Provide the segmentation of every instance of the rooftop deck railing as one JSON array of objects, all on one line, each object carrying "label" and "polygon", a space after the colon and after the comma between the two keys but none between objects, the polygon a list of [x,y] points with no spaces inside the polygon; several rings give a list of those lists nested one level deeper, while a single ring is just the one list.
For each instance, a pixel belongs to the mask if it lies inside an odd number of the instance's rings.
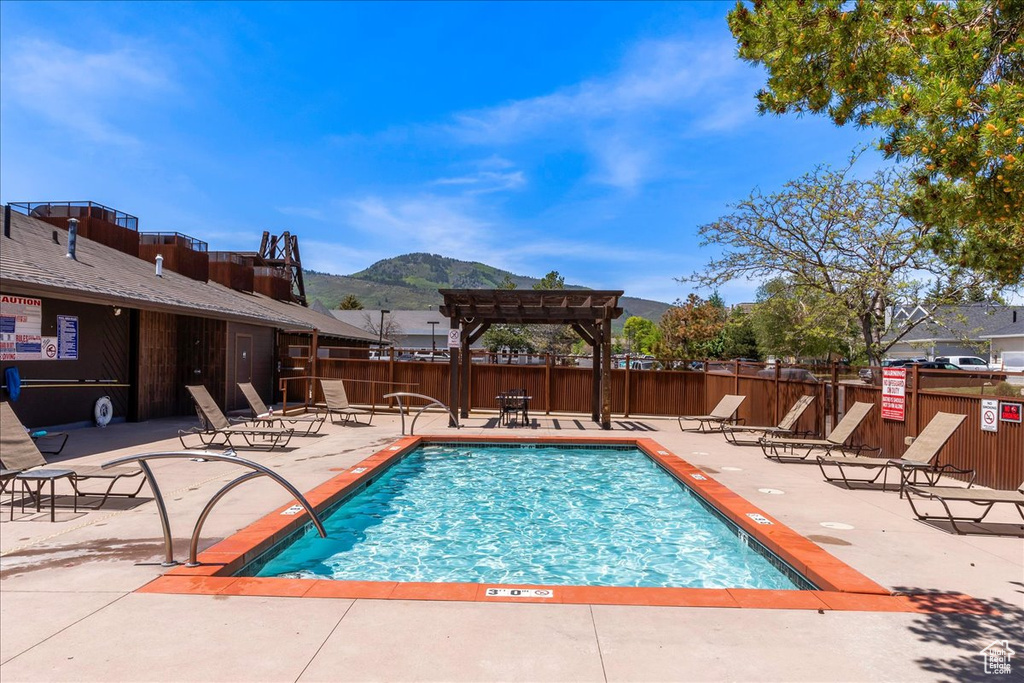
[{"label": "rooftop deck railing", "polygon": [[140,245],[156,245],[181,246],[197,252],[208,252],[208,245],[206,242],[178,232],[148,232],[144,233],[140,233]]},{"label": "rooftop deck railing", "polygon": [[91,201],[68,201],[64,202],[10,202],[12,209],[29,216],[38,217],[67,218],[82,218],[87,217],[99,219],[130,230],[138,231],[138,218],[129,214],[117,210]]}]

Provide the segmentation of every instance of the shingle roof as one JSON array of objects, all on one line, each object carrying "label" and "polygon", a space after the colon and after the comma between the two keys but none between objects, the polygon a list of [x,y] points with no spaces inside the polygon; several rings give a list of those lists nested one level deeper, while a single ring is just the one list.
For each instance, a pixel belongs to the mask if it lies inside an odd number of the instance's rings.
[{"label": "shingle roof", "polygon": [[[79,236],[77,242],[76,259],[67,258],[67,233],[39,220],[12,211],[10,238],[0,237],[0,287],[11,293],[40,296],[54,296],[91,303],[106,304],[228,320],[288,329],[323,330],[326,334],[358,340],[370,340],[373,335],[348,325],[343,327],[331,316],[326,316],[297,305],[274,301],[261,295],[238,292],[213,282],[200,282],[165,269],[161,278],[156,276],[153,264]],[[58,244],[52,238],[55,230],[58,237]]]},{"label": "shingle roof", "polygon": [[1009,325],[997,329],[982,336],[984,338],[994,338],[1009,337],[1024,336],[1024,317],[1018,315],[1018,321]]},{"label": "shingle roof", "polygon": [[[449,319],[434,310],[395,310],[390,313],[391,318],[400,330],[400,336],[425,335],[431,335],[431,327],[427,322],[432,321],[439,322],[436,331],[441,333],[449,327]],[[368,309],[366,310],[332,310],[331,314],[339,320],[362,329],[364,329],[368,315],[370,320],[376,326],[380,318],[380,309]]]},{"label": "shingle roof", "polygon": [[377,342],[377,336],[361,328],[340,320],[331,315],[322,313],[311,308],[304,307],[296,303],[275,300],[260,294],[254,294],[259,300],[262,305],[285,316],[301,320],[311,326],[315,326],[321,335],[331,336],[346,339],[354,339]]},{"label": "shingle roof", "polygon": [[968,304],[959,306],[941,306],[932,312],[929,320],[918,325],[901,338],[900,342],[919,342],[944,340],[979,339],[1011,323],[1015,310],[1019,319],[1024,315],[1024,307],[998,306],[987,304]]}]

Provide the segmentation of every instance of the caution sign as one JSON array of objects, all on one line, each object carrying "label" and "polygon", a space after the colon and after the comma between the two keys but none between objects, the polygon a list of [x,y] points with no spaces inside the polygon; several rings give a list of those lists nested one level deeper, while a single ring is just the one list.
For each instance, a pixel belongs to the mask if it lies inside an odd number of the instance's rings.
[{"label": "caution sign", "polygon": [[41,299],[8,295],[0,295],[0,361],[26,361],[43,359],[41,330],[42,314],[42,303]]},{"label": "caution sign", "polygon": [[998,432],[998,421],[999,401],[992,399],[985,399],[981,401],[981,431]]}]

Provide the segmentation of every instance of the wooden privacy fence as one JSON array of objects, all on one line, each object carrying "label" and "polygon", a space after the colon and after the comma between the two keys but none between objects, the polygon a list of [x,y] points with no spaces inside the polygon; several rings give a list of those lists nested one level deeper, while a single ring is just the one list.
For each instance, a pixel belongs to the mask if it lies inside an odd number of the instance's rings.
[{"label": "wooden privacy fence", "polygon": [[[802,395],[815,395],[815,401],[798,422],[797,430],[808,434],[825,435],[847,407],[860,400],[876,406],[852,438],[853,443],[881,447],[883,457],[899,458],[906,449],[905,437],[917,435],[938,411],[963,414],[968,417],[939,456],[940,462],[977,470],[977,484],[1011,490],[1024,481],[1024,425],[1000,421],[996,432],[981,432],[981,400],[994,396],[950,392],[955,389],[987,387],[1006,378],[1006,374],[987,376],[913,370],[908,383],[905,421],[882,420],[880,386],[852,379],[848,369],[833,365],[807,371],[745,363],[706,363],[703,370],[641,370],[626,368],[612,369],[612,413],[622,417],[705,414],[726,394],[746,395],[738,416],[748,425],[775,425]],[[536,413],[590,413],[592,396],[592,369],[560,364],[549,356],[543,364],[520,365],[471,362],[469,377],[469,409],[497,410],[497,394],[512,389],[524,389],[532,397],[531,410]],[[387,405],[384,394],[400,390],[429,395],[450,406],[449,363],[383,360],[364,358],[319,358],[313,366],[317,377],[344,379],[350,400],[358,404]],[[320,385],[303,378],[310,366],[281,371],[282,385],[289,385],[287,403],[304,403],[303,394],[320,401]],[[1024,402],[1024,398],[1003,396],[1002,400]],[[952,390],[939,391],[937,384]]]}]

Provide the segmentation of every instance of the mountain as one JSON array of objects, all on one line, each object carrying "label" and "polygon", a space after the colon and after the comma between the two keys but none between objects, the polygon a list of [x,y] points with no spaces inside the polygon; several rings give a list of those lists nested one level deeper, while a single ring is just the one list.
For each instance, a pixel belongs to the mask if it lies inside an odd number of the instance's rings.
[{"label": "mountain", "polygon": [[[420,310],[439,306],[442,302],[438,288],[497,288],[507,276],[521,289],[531,289],[541,278],[517,275],[482,263],[464,261],[427,253],[413,253],[379,261],[363,271],[344,276],[304,270],[304,281],[307,299],[312,304],[316,299],[331,309],[337,308],[341,300],[349,295],[355,296],[367,309]],[[625,296],[619,300],[626,312],[615,327],[620,327],[626,317],[635,315],[657,321],[669,307],[667,303]],[[578,285],[566,285],[566,289],[589,289]]]}]

